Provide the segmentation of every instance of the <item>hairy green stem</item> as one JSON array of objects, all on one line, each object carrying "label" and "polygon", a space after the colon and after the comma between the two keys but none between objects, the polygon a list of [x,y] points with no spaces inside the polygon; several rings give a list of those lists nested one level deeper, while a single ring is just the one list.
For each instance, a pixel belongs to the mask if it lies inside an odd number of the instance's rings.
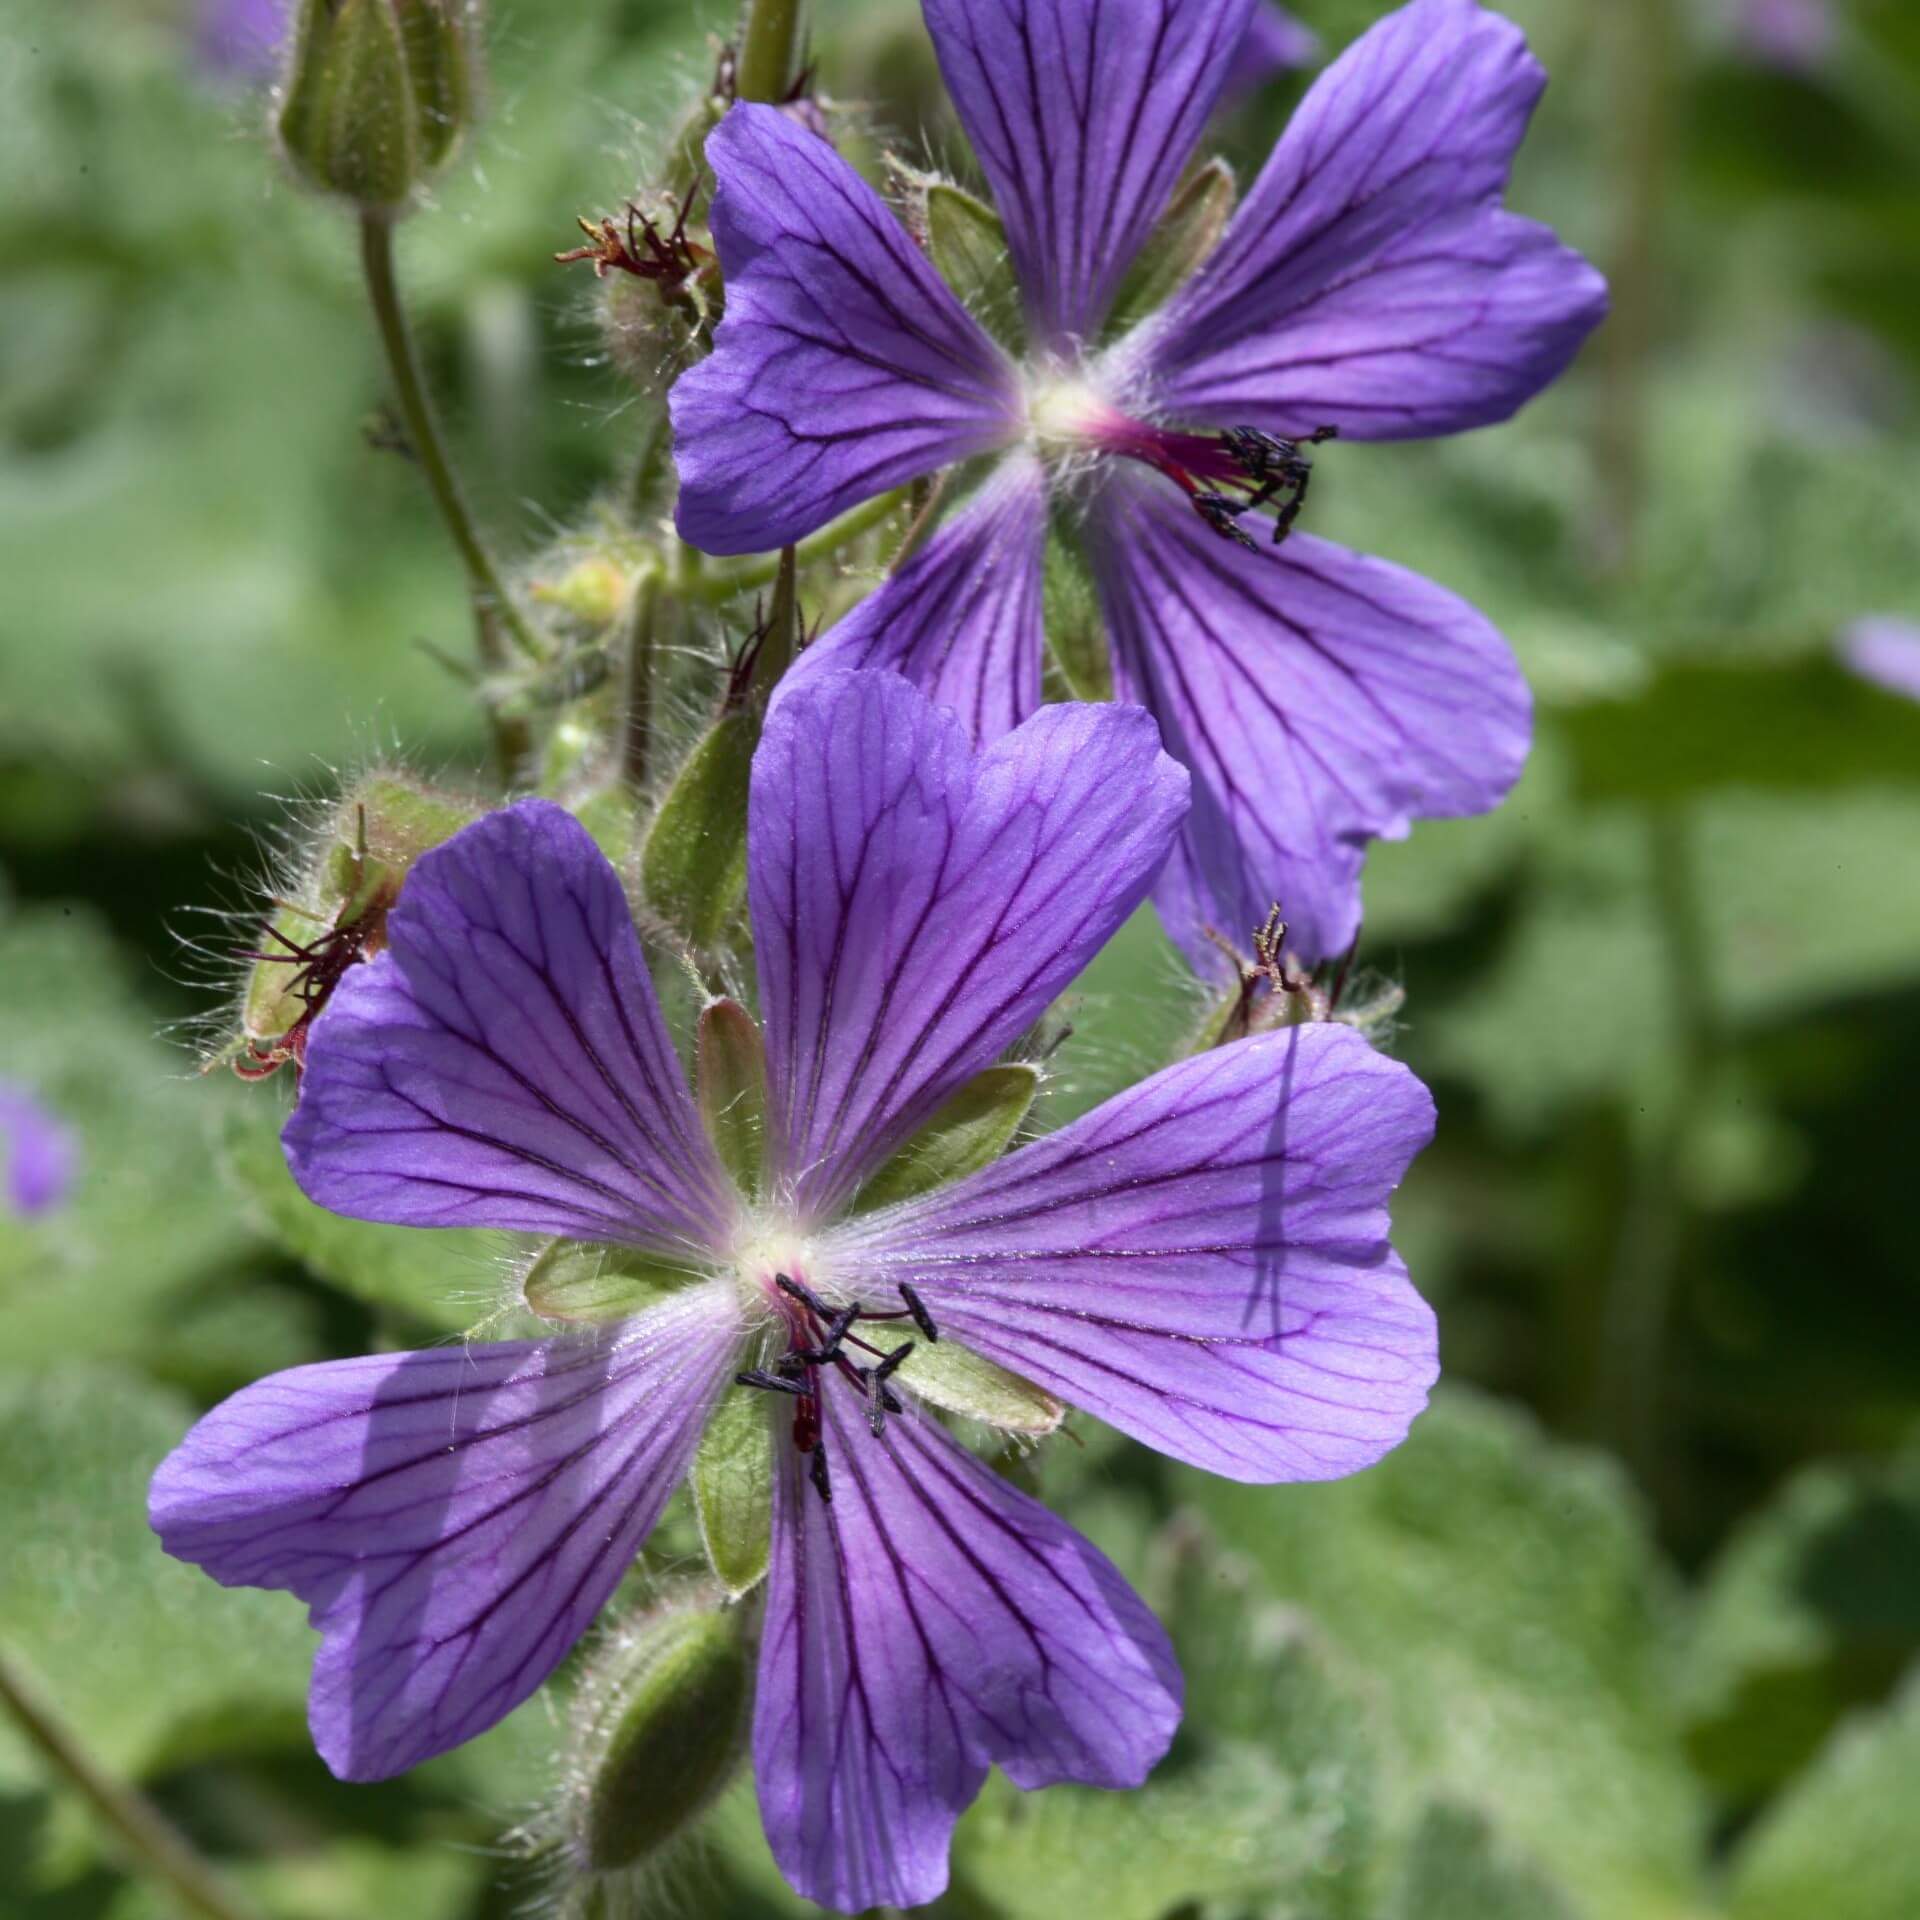
[{"label": "hairy green stem", "polygon": [[[735,563],[720,563],[674,585],[679,596],[706,604],[717,604],[770,585],[777,579],[783,559],[780,552],[770,552]],[[882,523],[906,503],[907,490],[897,489],[852,509],[792,548],[800,567],[830,557],[863,533]]]},{"label": "hairy green stem", "polygon": [[1711,1089],[1719,1050],[1720,1024],[1712,987],[1707,933],[1699,911],[1699,883],[1689,819],[1678,807],[1651,811],[1647,824],[1649,883],[1662,943],[1662,992],[1672,1023],[1676,1078],[1649,1138],[1640,1143],[1605,1290],[1596,1397],[1603,1431],[1624,1457],[1654,1486],[1662,1476],[1659,1415],[1673,1298],[1686,1254],[1691,1217],[1685,1163]]},{"label": "hairy green stem", "polygon": [[[361,259],[365,283],[409,444],[465,570],[475,626],[476,652],[483,676],[495,675],[509,664],[508,642],[529,660],[540,661],[543,651],[504,584],[470,514],[431,405],[396,282],[392,220],[374,211],[360,215]],[[525,760],[530,741],[525,720],[500,711],[497,701],[488,697],[488,715],[500,761],[509,780]]]},{"label": "hairy green stem", "polygon": [[52,1769],[82,1796],[119,1841],[132,1866],[168,1887],[184,1909],[201,1920],[262,1920],[257,1910],[229,1885],[147,1798],[105,1771],[79,1742],[24,1673],[0,1652],[0,1703]]},{"label": "hairy green stem", "polygon": [[628,614],[626,641],[626,699],[623,720],[621,763],[623,776],[638,789],[643,786],[649,773],[655,717],[654,687],[656,675],[657,625],[661,598],[662,576],[657,566],[649,566],[634,580]]},{"label": "hairy green stem", "polygon": [[793,82],[801,0],[751,0],[743,30],[736,65],[735,93],[740,100],[752,102],[778,102],[785,98]]}]

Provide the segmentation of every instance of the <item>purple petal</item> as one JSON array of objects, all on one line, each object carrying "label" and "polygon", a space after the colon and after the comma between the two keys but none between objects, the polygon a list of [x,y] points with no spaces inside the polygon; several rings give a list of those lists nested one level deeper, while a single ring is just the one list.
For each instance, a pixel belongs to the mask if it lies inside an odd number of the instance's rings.
[{"label": "purple petal", "polygon": [[712,224],[726,280],[726,308],[712,355],[681,376],[670,397],[681,491],[676,523],[683,538],[714,554],[753,552],[787,544],[889,487],[1002,444],[1019,433],[1022,414],[1016,373],[1003,353],[974,322],[876,194],[832,149],[770,106],[738,105],[709,138],[706,151],[718,181]]},{"label": "purple petal", "polygon": [[991,742],[1023,722],[1040,706],[1043,644],[1042,571],[1047,505],[1045,477],[1035,461],[1018,457],[1008,460],[977,497],[942,527],[901,571],[804,652],[780,684],[777,701],[826,673],[863,669],[891,670],[913,681],[938,705],[956,712],[974,741]]},{"label": "purple petal", "polygon": [[1326,1024],[1264,1035],[1181,1062],[954,1186],[845,1226],[822,1244],[821,1269],[877,1305],[906,1280],[920,1293],[941,1331],[1177,1458],[1240,1480],[1327,1479],[1366,1466],[1401,1440],[1436,1374],[1434,1321],[1387,1243],[1387,1199],[1433,1131],[1433,1103],[1418,1079],[1346,1028]]},{"label": "purple petal", "polygon": [[288,26],[292,0],[200,0],[195,38],[198,63],[209,73],[256,79],[270,74],[278,62]]},{"label": "purple petal", "polygon": [[1845,630],[1837,641],[1841,662],[1860,677],[1908,698],[1920,701],[1920,624],[1893,617],[1879,616],[1860,619]]},{"label": "purple petal", "polygon": [[1245,33],[1254,0],[924,0],[923,9],[949,90],[995,196],[1035,330],[1045,343],[1064,352],[1092,336],[1180,175],[1217,100]]},{"label": "purple petal", "polygon": [[417,862],[388,924],[388,950],[349,972],[313,1028],[299,1102],[283,1136],[289,1164],[307,1196],[338,1214],[399,1224],[487,1226],[683,1250],[713,1245],[728,1231],[738,1204],[707,1143],[660,1014],[624,894],[612,869],[579,822],[551,802],[526,801],[475,823]]},{"label": "purple petal", "polygon": [[1243,94],[1279,76],[1307,65],[1317,56],[1320,43],[1317,35],[1273,0],[1258,0],[1232,67],[1228,87],[1230,94]]},{"label": "purple petal", "polygon": [[1742,52],[1754,62],[1800,75],[1816,72],[1831,54],[1838,38],[1837,26],[1829,0],[1738,0],[1735,37]]},{"label": "purple petal", "polygon": [[1297,434],[1331,424],[1349,438],[1393,439],[1450,433],[1503,420],[1561,373],[1605,311],[1605,284],[1595,269],[1543,228],[1499,209],[1511,161],[1545,80],[1517,27],[1465,0],[1415,0],[1364,35],[1314,86],[1213,256],[1152,324],[1121,350],[1120,367],[1144,378],[1153,404],[1175,415]]},{"label": "purple petal", "polygon": [[514,1343],[379,1356],[298,1367],[247,1387],[202,1418],[154,1475],[149,1518],[168,1553],[201,1566],[222,1584],[290,1590],[307,1601],[321,1637],[308,1713],[317,1750],[340,1778],[383,1779],[479,1734],[532,1694],[586,1629],[638,1551],[687,1466],[706,1412],[738,1342],[732,1288],[718,1283],[694,1289],[591,1342]]},{"label": "purple petal", "polygon": [[1187,777],[1160,752],[1151,718],[1134,708],[1051,705],[974,759],[959,721],[892,673],[827,674],[785,699],[771,716],[754,762],[750,805],[749,882],[776,1144],[801,1217],[824,1218],[958,1086],[1025,1030],[1127,917],[1160,869],[1186,808]]},{"label": "purple petal", "polygon": [[1309,962],[1345,949],[1359,928],[1358,882],[1368,838],[1404,836],[1414,818],[1477,814],[1498,804],[1521,772],[1530,740],[1531,697],[1507,646],[1483,617],[1457,597],[1405,570],[1304,535],[1250,552],[1216,537],[1173,489],[1150,477],[1115,476],[1089,526],[1115,654],[1118,692],[1153,710],[1168,750],[1193,773],[1193,810],[1155,894],[1168,930],[1201,971],[1219,972],[1224,962],[1203,931],[1210,925],[1243,949],[1276,901],[1288,923],[1290,947]]},{"label": "purple petal", "polygon": [[1138,1786],[1166,1750],[1180,1715],[1181,1679],[1164,1632],[1110,1563],[1080,1536],[914,1413],[892,1419],[879,1439],[866,1429],[862,1400],[835,1382],[823,1396],[832,1504],[808,1486],[802,1456],[789,1448],[777,1483],[773,1557],[754,1726],[755,1768],[763,1823],[780,1870],[801,1895],[845,1912],[925,1903],[945,1889],[951,1830],[995,1763],[1022,1789],[1070,1779],[1109,1788]]},{"label": "purple petal", "polygon": [[4,1169],[4,1195],[14,1213],[29,1217],[49,1212],[64,1202],[74,1177],[77,1155],[73,1134],[28,1088],[0,1080],[0,1168]]}]

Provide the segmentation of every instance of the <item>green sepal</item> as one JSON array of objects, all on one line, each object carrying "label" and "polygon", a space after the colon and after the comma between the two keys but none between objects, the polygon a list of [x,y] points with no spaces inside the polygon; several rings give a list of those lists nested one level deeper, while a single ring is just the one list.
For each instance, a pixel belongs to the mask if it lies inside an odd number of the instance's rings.
[{"label": "green sepal", "polygon": [[459,0],[307,0],[300,17],[279,120],[279,136],[289,160],[311,185],[350,198],[366,210],[393,211],[451,153],[473,109],[473,81],[465,11]]},{"label": "green sepal", "polygon": [[392,774],[376,773],[360,781],[340,799],[309,860],[308,877],[297,898],[281,902],[271,916],[258,950],[275,957],[254,963],[244,990],[241,1013],[242,1039],[265,1047],[289,1034],[311,1008],[302,993],[302,970],[293,947],[309,947],[356,928],[369,950],[378,946],[386,913],[398,897],[407,870],[421,854],[449,838],[477,815],[472,804]]},{"label": "green sepal", "polygon": [[909,1342],[913,1348],[894,1376],[921,1399],[944,1410],[981,1421],[999,1430],[1037,1437],[1056,1431],[1066,1411],[1063,1403],[1034,1384],[947,1338],[931,1344],[907,1327],[860,1322],[861,1337],[887,1352]]},{"label": "green sepal", "polygon": [[618,873],[625,875],[633,871],[642,843],[642,814],[630,790],[623,783],[610,783],[570,804],[571,810]]},{"label": "green sepal", "polygon": [[723,1789],[743,1755],[752,1683],[751,1649],[743,1610],[681,1608],[656,1616],[616,1642],[615,1664],[591,1674],[588,1684],[598,1708],[590,1741],[593,1752],[576,1840],[584,1866],[595,1873],[633,1867],[686,1829]]},{"label": "green sepal", "polygon": [[629,1247],[556,1238],[537,1254],[522,1280],[522,1296],[527,1307],[544,1320],[580,1324],[600,1324],[630,1318],[661,1302],[699,1277],[688,1270],[652,1262]]},{"label": "green sepal", "polygon": [[917,186],[929,256],[958,298],[992,335],[1017,356],[1025,346],[1025,330],[1021,292],[1001,219],[991,207],[955,184],[931,178]]},{"label": "green sepal", "polygon": [[764,1047],[758,1027],[738,1001],[722,997],[710,1001],[700,1014],[696,1035],[696,1085],[702,1120],[714,1150],[744,1195],[755,1197],[762,1185],[767,1111],[767,1083]]},{"label": "green sepal", "polygon": [[715,943],[744,898],[746,879],[746,813],[751,762],[761,728],[758,712],[742,707],[722,714],[700,739],[674,779],[648,831],[641,857],[642,887],[649,907],[699,948]]},{"label": "green sepal", "polygon": [[1031,1108],[1041,1080],[1038,1069],[1022,1062],[989,1067],[966,1082],[940,1109],[862,1188],[854,1204],[855,1211],[869,1211],[904,1200],[952,1182],[989,1164],[1006,1150]]},{"label": "green sepal", "polygon": [[737,1598],[755,1587],[766,1574],[771,1549],[773,1449],[770,1425],[772,1396],[748,1389],[729,1390],[723,1395],[701,1439],[690,1476],[696,1512],[711,1571],[731,1596]]},{"label": "green sepal", "polygon": [[1073,700],[1109,703],[1113,697],[1111,649],[1094,579],[1076,542],[1065,529],[1055,524],[1048,532],[1043,567],[1043,599],[1045,636],[1050,657]]},{"label": "green sepal", "polygon": [[1238,192],[1232,167],[1217,157],[1201,165],[1181,187],[1143,246],[1121,286],[1105,327],[1110,336],[1123,333],[1163,305],[1200,267],[1218,243],[1232,215]]}]

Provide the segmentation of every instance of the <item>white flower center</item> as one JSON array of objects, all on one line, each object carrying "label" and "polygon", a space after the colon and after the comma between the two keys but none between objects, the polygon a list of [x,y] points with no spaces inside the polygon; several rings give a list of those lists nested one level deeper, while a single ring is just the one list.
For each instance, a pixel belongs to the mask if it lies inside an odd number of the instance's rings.
[{"label": "white flower center", "polygon": [[1115,409],[1090,383],[1080,377],[1052,372],[1029,375],[1027,390],[1027,417],[1031,434],[1042,450],[1082,450],[1098,441],[1102,427],[1114,419]]}]

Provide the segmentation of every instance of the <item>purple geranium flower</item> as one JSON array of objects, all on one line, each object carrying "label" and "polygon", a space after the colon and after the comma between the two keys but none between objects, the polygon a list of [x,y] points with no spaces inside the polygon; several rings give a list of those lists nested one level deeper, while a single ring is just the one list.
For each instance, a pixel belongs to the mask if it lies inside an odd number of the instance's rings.
[{"label": "purple geranium flower", "polygon": [[1735,24],[1738,47],[1752,60],[1790,73],[1805,74],[1817,70],[1831,53],[1837,36],[1829,0],[1739,0]]},{"label": "purple geranium flower", "polygon": [[1309,64],[1319,52],[1318,36],[1273,0],[1256,0],[1240,47],[1227,78],[1225,90],[1229,96],[1243,94],[1280,76]]},{"label": "purple geranium flower", "polygon": [[28,1088],[0,1080],[0,1168],[5,1174],[0,1188],[14,1213],[30,1218],[60,1206],[71,1187],[77,1155],[71,1133]]},{"label": "purple geranium flower", "polygon": [[1920,701],[1920,623],[1884,615],[1861,618],[1845,629],[1836,641],[1839,658],[1851,671],[1885,689]]},{"label": "purple geranium flower", "polygon": [[1239,56],[1253,0],[923,0],[944,73],[996,197],[1026,299],[1027,349],[1018,362],[973,320],[874,193],[836,156],[761,107],[736,107],[708,141],[727,308],[711,357],[682,375],[672,394],[683,537],[718,554],[771,548],[803,536],[868,496],[955,462],[999,456],[979,494],[802,662],[794,684],[836,667],[891,666],[918,680],[989,741],[1034,712],[1042,696],[1042,555],[1052,510],[1070,505],[1103,602],[1118,694],[1148,706],[1194,781],[1193,813],[1156,895],[1170,930],[1198,964],[1219,966],[1204,925],[1244,936],[1278,897],[1302,958],[1338,951],[1355,935],[1364,844],[1425,816],[1481,812],[1510,789],[1530,744],[1530,697],[1506,645],[1477,611],[1417,576],[1304,535],[1250,552],[1249,504],[1298,496],[1299,440],[1326,425],[1353,439],[1449,434],[1504,419],[1561,372],[1604,309],[1604,283],[1585,261],[1499,202],[1543,78],[1516,27],[1466,0],[1417,0],[1377,25],[1320,78],[1202,270],[1133,332],[1106,342],[1101,326]]},{"label": "purple geranium flower", "polygon": [[914,1319],[1183,1460],[1249,1482],[1328,1478],[1363,1467],[1399,1441],[1435,1374],[1434,1325],[1387,1242],[1386,1198],[1431,1128],[1430,1099],[1411,1073],[1331,1024],[1262,1035],[1183,1062],[951,1186],[862,1213],[860,1186],[1037,1016],[1143,897],[1185,814],[1187,781],[1138,709],[1055,705],[975,756],[958,721],[891,673],[823,675],[771,717],[752,770],[749,889],[768,1062],[768,1167],[751,1192],[736,1187],[700,1128],[615,874],[571,815],[532,800],[474,823],[413,868],[380,957],[350,973],[315,1026],[286,1151],[305,1192],[335,1212],[401,1224],[489,1226],[627,1245],[688,1275],[661,1303],[599,1335],[332,1361],[269,1377],[213,1410],[156,1473],[151,1516],[167,1549],[228,1583],[292,1589],[322,1632],[309,1716],[320,1752],[339,1775],[381,1778],[481,1732],[539,1686],[605,1603],[687,1467],[705,1420],[744,1370],[787,1385],[763,1396],[779,1457],[753,1747],[762,1813],[780,1867],[803,1894],[843,1909],[927,1901],[943,1887],[950,1830],[994,1763],[1019,1784],[1137,1785],[1169,1744],[1182,1687],[1164,1632],[1099,1552],[957,1443],[921,1406],[911,1361],[888,1378],[854,1363],[862,1315]]}]

